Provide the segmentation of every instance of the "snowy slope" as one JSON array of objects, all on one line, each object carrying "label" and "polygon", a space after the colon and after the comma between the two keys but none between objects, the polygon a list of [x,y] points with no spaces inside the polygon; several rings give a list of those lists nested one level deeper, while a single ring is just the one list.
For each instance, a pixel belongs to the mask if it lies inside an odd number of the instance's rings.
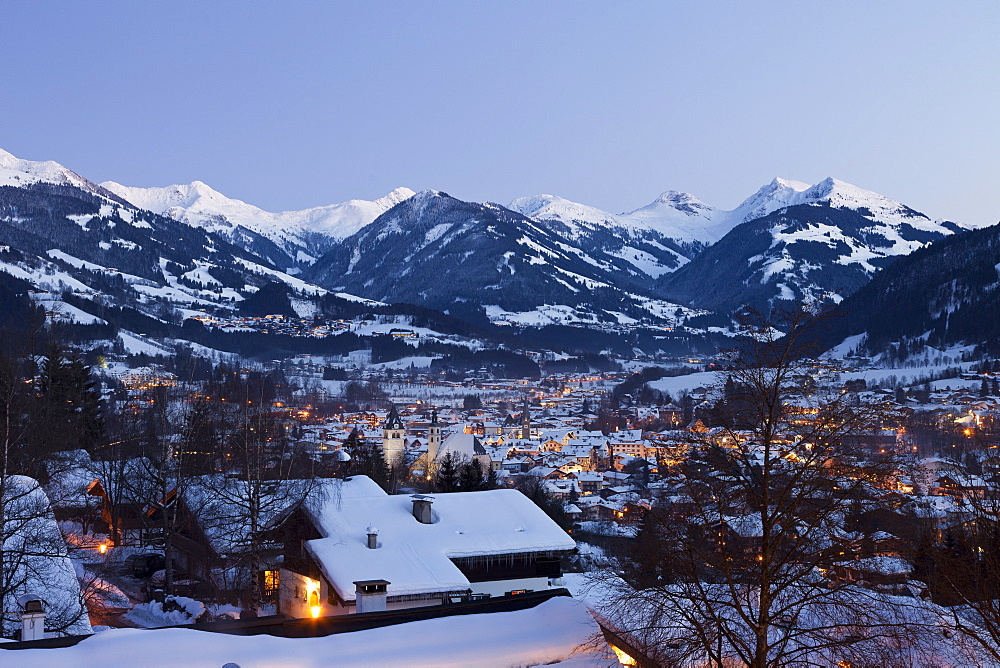
[{"label": "snowy slope", "polygon": [[[921,246],[926,240],[901,239],[898,233],[899,226],[906,225],[935,237],[969,226],[933,221],[903,204],[876,193],[830,177],[814,185],[776,177],[732,210],[717,209],[686,193],[668,190],[647,205],[626,213],[615,214],[548,194],[514,199],[509,208],[541,223],[554,232],[570,239],[592,255],[601,250],[628,261],[639,271],[653,279],[657,279],[682,267],[708,246],[717,242],[738,226],[793,206],[818,204],[857,212],[876,224],[885,226],[893,243],[892,251],[876,253],[877,256],[905,254]],[[854,244],[854,259],[863,263],[869,253],[863,244]],[[649,245],[671,251],[672,255],[664,256],[650,249]],[[608,234],[621,240],[618,246],[608,238]]]},{"label": "snowy slope", "polygon": [[714,231],[726,213],[706,204],[691,194],[671,190],[664,192],[650,204],[620,216],[635,225],[647,227],[665,236],[678,240],[687,240],[708,243],[715,241],[718,237]]},{"label": "snowy slope", "polygon": [[666,191],[650,204],[630,212],[615,214],[549,194],[518,198],[512,201],[508,208],[535,220],[559,222],[566,225],[572,235],[581,237],[596,226],[620,228],[633,235],[651,232],[663,237],[687,243],[693,242],[710,243],[718,239],[712,231],[722,213],[689,194],[672,191]]},{"label": "snowy slope", "polygon": [[24,187],[36,183],[48,183],[56,185],[68,185],[115,200],[119,199],[110,192],[101,186],[92,182],[73,171],[53,161],[35,161],[20,159],[0,148],[0,186]]},{"label": "snowy slope", "polygon": [[[657,201],[632,214],[614,214],[556,196],[546,194],[515,199],[509,208],[537,222],[551,233],[578,247],[584,253],[610,266],[623,260],[631,265],[630,273],[636,274],[640,284],[681,267],[705,245],[714,239],[705,231],[711,224],[712,210],[691,196],[678,193],[664,193]],[[670,204],[672,198],[679,207],[689,205],[686,212]]]},{"label": "snowy slope", "polygon": [[297,211],[269,212],[237,199],[229,198],[199,180],[189,184],[147,188],[129,187],[109,180],[101,185],[138,207],[168,216],[177,220],[221,234],[235,241],[235,231],[240,227],[269,239],[288,252],[292,258],[309,263],[309,259],[297,257],[299,249],[307,255],[325,251],[331,241],[345,238],[353,234],[393,206],[414,194],[407,188],[398,188],[387,195],[374,201],[355,200]]},{"label": "snowy slope", "polygon": [[[303,277],[336,292],[341,290],[380,301],[403,301],[456,313],[489,305],[498,320],[502,314],[523,314],[541,309],[553,312],[558,322],[619,322],[625,320],[671,321],[678,306],[655,300],[641,289],[643,276],[631,261],[608,250],[622,251],[622,239],[599,228],[592,231],[605,236],[592,252],[559,223],[536,221],[496,204],[459,201],[439,191],[424,191],[394,207],[372,224],[336,246],[307,271]],[[523,321],[519,316],[510,316],[508,322]],[[658,251],[674,258],[662,245]],[[638,248],[621,254],[639,254]]]},{"label": "snowy slope", "polygon": [[802,197],[802,193],[810,189],[809,184],[802,182],[780,178],[775,178],[741,203],[737,208],[726,213],[725,217],[728,229],[724,230],[723,234],[739,224],[765,216],[779,209],[795,204],[805,203]]},{"label": "snowy slope", "polygon": [[658,284],[666,298],[705,308],[729,310],[746,303],[765,309],[779,302],[794,303],[804,299],[839,299],[854,292],[894,258],[914,252],[931,242],[974,227],[947,221],[935,221],[905,205],[881,195],[829,177],[813,186],[775,179],[729,214],[732,220],[741,221],[728,234],[674,274],[662,277]]}]

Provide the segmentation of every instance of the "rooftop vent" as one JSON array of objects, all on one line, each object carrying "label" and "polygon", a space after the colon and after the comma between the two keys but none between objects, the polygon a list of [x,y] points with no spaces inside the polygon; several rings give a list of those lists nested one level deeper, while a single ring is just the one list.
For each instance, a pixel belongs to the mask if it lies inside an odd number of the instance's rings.
[{"label": "rooftop vent", "polygon": [[432,518],[431,505],[434,498],[424,495],[416,494],[411,497],[413,505],[412,512],[417,521],[424,524],[432,524]]}]

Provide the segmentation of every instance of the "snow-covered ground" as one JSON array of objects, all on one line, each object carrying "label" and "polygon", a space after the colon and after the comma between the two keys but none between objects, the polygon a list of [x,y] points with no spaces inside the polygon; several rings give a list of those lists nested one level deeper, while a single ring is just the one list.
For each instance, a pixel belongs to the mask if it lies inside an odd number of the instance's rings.
[{"label": "snow-covered ground", "polygon": [[172,597],[173,605],[168,605],[166,610],[164,603],[154,601],[136,605],[126,614],[126,618],[137,626],[143,628],[152,628],[181,625],[195,622],[206,610],[204,604],[191,598],[181,597]]},{"label": "snow-covered ground", "polygon": [[368,369],[377,370],[384,370],[388,369],[397,370],[405,370],[410,368],[419,369],[427,369],[437,357],[423,356],[411,356],[388,362],[378,363],[369,365]]},{"label": "snow-covered ground", "polygon": [[669,393],[675,399],[682,392],[690,393],[697,388],[702,387],[710,387],[719,382],[722,377],[721,372],[699,372],[687,375],[672,377],[666,377],[649,383],[650,387],[661,392]]},{"label": "snow-covered ground", "polygon": [[232,663],[244,668],[292,666],[299,668],[338,666],[379,666],[440,668],[499,667],[557,665],[569,668],[594,668],[618,665],[604,646],[596,650],[588,645],[601,631],[584,604],[567,597],[557,597],[528,610],[447,617],[318,638],[279,638],[268,636],[237,636],[182,629],[113,629],[102,632],[69,648],[21,650],[9,655],[0,654],[0,661],[9,660],[24,668],[35,667],[89,668],[96,665],[120,666],[215,668]]}]

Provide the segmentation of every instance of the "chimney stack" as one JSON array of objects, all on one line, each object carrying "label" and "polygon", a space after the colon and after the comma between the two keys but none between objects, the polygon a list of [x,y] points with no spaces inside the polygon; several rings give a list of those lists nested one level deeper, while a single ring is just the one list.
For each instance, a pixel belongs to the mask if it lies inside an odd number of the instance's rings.
[{"label": "chimney stack", "polygon": [[22,609],[22,624],[21,641],[40,640],[44,638],[44,630],[46,613],[45,612],[43,600],[38,596],[33,594],[27,594],[19,597],[18,602]]},{"label": "chimney stack", "polygon": [[378,545],[378,529],[371,526],[367,528],[367,547],[370,549],[377,549]]},{"label": "chimney stack", "polygon": [[431,505],[434,498],[423,495],[416,494],[411,497],[413,501],[412,512],[417,521],[424,524],[429,524],[433,523],[432,518]]},{"label": "chimney stack", "polygon": [[392,583],[385,580],[366,580],[362,581],[355,581],[356,589],[356,613],[380,612],[386,610],[387,600],[387,585]]}]

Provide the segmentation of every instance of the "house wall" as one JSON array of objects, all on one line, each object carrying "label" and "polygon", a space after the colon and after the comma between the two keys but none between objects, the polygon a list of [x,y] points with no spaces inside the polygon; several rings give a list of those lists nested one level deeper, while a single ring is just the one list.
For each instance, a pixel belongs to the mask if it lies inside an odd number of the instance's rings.
[{"label": "house wall", "polygon": [[545,590],[549,588],[549,581],[547,577],[533,577],[527,578],[501,580],[477,582],[472,583],[471,588],[473,594],[488,594],[494,597],[503,596],[508,592],[517,590],[540,591]]},{"label": "house wall", "polygon": [[279,584],[278,611],[290,617],[299,618],[307,618],[312,616],[311,606],[316,605],[320,607],[320,617],[335,614],[334,607],[327,602],[328,586],[323,577],[318,581],[296,572],[282,568],[279,572]]},{"label": "house wall", "polygon": [[[442,596],[437,596],[427,599],[408,600],[400,601],[388,601],[386,605],[386,611],[392,611],[441,605],[442,601]],[[327,604],[324,608],[323,616],[333,616],[351,614],[357,613],[356,607],[353,602],[345,605],[340,603],[333,605]]]}]

